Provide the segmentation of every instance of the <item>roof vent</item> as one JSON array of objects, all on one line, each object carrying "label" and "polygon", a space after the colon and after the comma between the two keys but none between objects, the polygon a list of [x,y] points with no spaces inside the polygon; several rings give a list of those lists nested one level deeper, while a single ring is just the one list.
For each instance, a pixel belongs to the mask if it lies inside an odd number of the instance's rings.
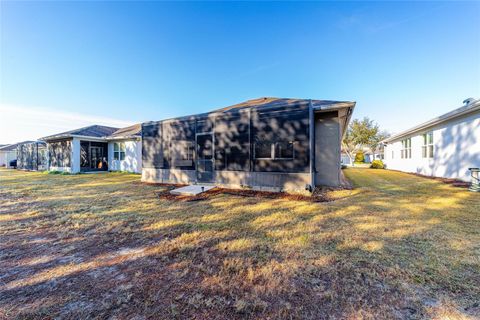
[{"label": "roof vent", "polygon": [[468,98],[463,101],[463,102],[465,105],[466,106],[467,106],[475,102],[477,100],[473,98]]}]

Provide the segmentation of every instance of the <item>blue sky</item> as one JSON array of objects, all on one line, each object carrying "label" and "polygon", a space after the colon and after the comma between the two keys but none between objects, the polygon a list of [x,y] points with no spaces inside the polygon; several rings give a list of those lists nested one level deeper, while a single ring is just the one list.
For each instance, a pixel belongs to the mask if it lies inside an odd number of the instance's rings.
[{"label": "blue sky", "polygon": [[460,106],[466,97],[480,97],[480,2],[259,2],[206,2],[162,3],[158,2],[1,2],[0,6],[0,143],[26,138],[34,139],[45,135],[95,122],[118,125],[197,113],[263,96],[290,97],[358,101],[354,117],[369,116],[390,132],[397,132]]}]

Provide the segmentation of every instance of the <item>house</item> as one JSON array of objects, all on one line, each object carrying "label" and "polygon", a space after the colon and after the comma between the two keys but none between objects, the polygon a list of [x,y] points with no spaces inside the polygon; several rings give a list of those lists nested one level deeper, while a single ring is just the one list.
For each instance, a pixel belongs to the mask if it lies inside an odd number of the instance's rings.
[{"label": "house", "polygon": [[141,124],[135,124],[135,125],[120,129],[105,138],[108,142],[108,155],[109,171],[125,171],[137,173],[141,173],[142,167],[142,153],[141,132],[142,128]]},{"label": "house", "polygon": [[32,141],[22,141],[24,142],[14,143],[16,144],[3,145],[0,149],[0,166],[4,166],[8,168],[9,168],[10,161],[18,159],[17,158],[17,148],[19,144],[34,142]]},{"label": "house", "polygon": [[364,162],[366,163],[370,163],[375,160],[383,160],[384,158],[384,153],[383,146],[378,146],[373,153],[369,148],[368,150],[364,152]]},{"label": "house", "polygon": [[250,187],[268,190],[283,190],[288,191],[310,189],[318,185],[339,186],[342,182],[340,154],[342,137],[349,121],[356,102],[298,99],[273,98],[261,98],[248,101],[206,113],[160,121],[148,122],[142,125],[143,160],[142,181],[158,183],[208,183],[229,187]]},{"label": "house", "polygon": [[118,170],[141,173],[141,125],[137,124],[129,127],[120,129],[112,127],[98,125],[94,125],[57,134],[45,137],[40,140],[47,142],[48,156],[48,169],[51,171],[60,171],[73,173],[103,171],[118,171]]},{"label": "house", "polygon": [[415,173],[431,176],[450,178],[470,181],[470,174],[468,168],[473,167],[480,167],[480,100],[467,99],[464,106],[419,125],[395,135],[383,141],[385,148],[385,163],[389,169]]},{"label": "house", "polygon": [[17,169],[26,170],[40,171],[47,170],[47,150],[46,143],[41,141],[33,141],[29,142],[25,142],[17,144]]}]

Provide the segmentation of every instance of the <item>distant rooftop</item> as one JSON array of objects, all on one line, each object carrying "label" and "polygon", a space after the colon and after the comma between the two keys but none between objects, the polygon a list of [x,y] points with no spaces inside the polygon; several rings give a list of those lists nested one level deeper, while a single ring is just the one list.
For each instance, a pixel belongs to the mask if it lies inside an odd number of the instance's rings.
[{"label": "distant rooftop", "polygon": [[119,129],[111,134],[107,137],[108,139],[117,138],[118,138],[141,137],[142,129],[141,123],[139,123],[131,126]]},{"label": "distant rooftop", "polygon": [[1,147],[0,146],[0,151],[12,151],[16,149],[18,145],[27,143],[31,143],[35,141],[21,141],[23,142],[14,143],[16,144],[5,145]]},{"label": "distant rooftop", "polygon": [[77,129],[56,134],[41,138],[41,140],[52,140],[65,138],[69,138],[75,136],[81,136],[101,138],[108,136],[120,129],[112,127],[99,125],[93,125]]}]

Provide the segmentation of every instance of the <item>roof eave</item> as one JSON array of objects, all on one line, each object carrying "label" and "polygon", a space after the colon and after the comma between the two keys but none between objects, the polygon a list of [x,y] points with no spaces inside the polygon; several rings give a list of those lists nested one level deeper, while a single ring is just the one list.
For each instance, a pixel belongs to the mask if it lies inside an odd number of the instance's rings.
[{"label": "roof eave", "polygon": [[[413,134],[420,132],[438,125],[442,123],[447,122],[460,117],[480,110],[480,101],[476,101],[472,107],[468,108],[444,118],[441,116],[434,119],[426,122],[407,130],[392,136],[380,142],[386,144],[400,139]],[[453,112],[456,110],[452,111]]]},{"label": "roof eave", "polygon": [[347,111],[347,115],[344,122],[342,133],[342,137],[343,137],[347,129],[353,113],[353,111],[356,105],[356,101],[349,101],[347,102],[340,102],[327,105],[312,106],[313,110],[317,112],[321,112],[336,111],[343,109],[348,109]]}]

